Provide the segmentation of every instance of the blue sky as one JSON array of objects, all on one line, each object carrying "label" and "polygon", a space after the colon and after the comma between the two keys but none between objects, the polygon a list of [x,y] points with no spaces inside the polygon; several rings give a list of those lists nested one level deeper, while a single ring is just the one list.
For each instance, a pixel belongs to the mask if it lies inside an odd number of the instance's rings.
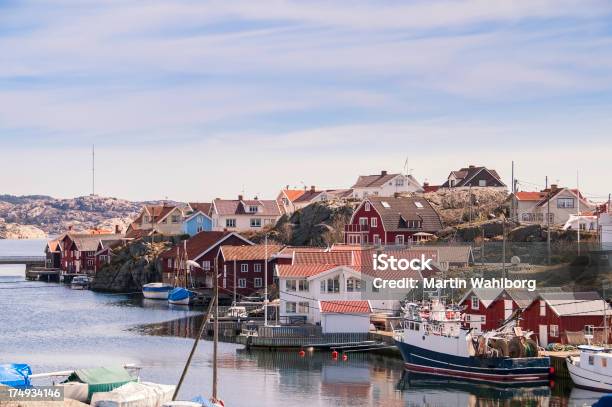
[{"label": "blue sky", "polygon": [[405,159],[420,182],[440,183],[449,171],[471,163],[495,168],[509,184],[511,160],[515,161],[517,176],[524,190],[536,189],[545,178],[574,187],[578,170],[581,188],[598,201],[612,191],[612,131],[612,4],[608,1],[533,0],[529,1],[324,1],[130,1],[0,1],[0,193],[75,196],[90,193],[90,148],[96,143],[98,194],[134,199],[202,200],[246,194],[272,198],[281,186],[306,184],[329,188],[350,186],[359,174],[403,170]]}]

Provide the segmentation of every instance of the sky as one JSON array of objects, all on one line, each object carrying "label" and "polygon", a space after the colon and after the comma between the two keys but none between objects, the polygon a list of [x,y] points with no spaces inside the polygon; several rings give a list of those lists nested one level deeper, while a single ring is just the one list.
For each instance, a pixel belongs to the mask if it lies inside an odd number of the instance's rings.
[{"label": "sky", "polygon": [[329,1],[169,1],[1,0],[0,5],[0,194],[44,194],[66,198],[92,193],[91,150],[95,144],[96,194],[135,200],[164,199],[203,201],[218,197],[255,196],[274,199],[281,187],[348,188],[359,175],[407,171],[423,182],[441,184],[450,171],[472,164],[496,169],[510,186],[512,160],[520,190],[539,190],[546,182],[580,188],[594,201],[604,201],[612,189],[612,1],[575,0]]}]

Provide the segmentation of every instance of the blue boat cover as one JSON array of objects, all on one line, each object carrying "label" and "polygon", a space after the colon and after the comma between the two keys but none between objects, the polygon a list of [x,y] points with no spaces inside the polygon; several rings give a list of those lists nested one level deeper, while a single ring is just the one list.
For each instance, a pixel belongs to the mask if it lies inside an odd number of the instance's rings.
[{"label": "blue boat cover", "polygon": [[0,384],[5,385],[10,387],[21,388],[30,387],[30,381],[29,377],[32,373],[30,366],[26,364],[0,364]]},{"label": "blue boat cover", "polygon": [[194,293],[184,288],[178,287],[170,291],[168,295],[168,299],[170,300],[177,301],[185,299],[190,297],[194,295]]},{"label": "blue boat cover", "polygon": [[608,407],[612,406],[612,394],[608,394],[601,397],[594,405],[593,403],[593,407]]}]

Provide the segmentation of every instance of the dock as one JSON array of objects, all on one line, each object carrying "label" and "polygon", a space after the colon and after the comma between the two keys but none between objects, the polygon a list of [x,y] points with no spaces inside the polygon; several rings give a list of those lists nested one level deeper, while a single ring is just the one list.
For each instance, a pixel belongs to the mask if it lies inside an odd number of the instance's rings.
[{"label": "dock", "polygon": [[555,377],[565,379],[570,379],[569,371],[568,371],[566,362],[566,358],[570,356],[579,356],[580,352],[579,350],[572,350],[570,351],[542,351],[540,355],[550,357],[551,362],[551,366],[554,367],[554,372]]}]

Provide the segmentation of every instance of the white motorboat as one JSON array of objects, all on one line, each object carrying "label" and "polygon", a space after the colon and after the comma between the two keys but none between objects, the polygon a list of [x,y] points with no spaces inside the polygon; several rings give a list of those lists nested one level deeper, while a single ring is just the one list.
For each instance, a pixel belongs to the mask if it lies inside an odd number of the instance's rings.
[{"label": "white motorboat", "polygon": [[159,282],[155,283],[151,283],[143,285],[142,291],[144,298],[151,299],[158,299],[165,300],[168,298],[168,294],[174,287],[169,284]]},{"label": "white motorboat", "polygon": [[612,355],[611,350],[602,347],[586,345],[577,346],[580,351],[580,356],[569,356],[566,360],[567,366],[572,380],[577,387],[595,391],[612,392]]},{"label": "white motorboat", "polygon": [[75,276],[72,280],[70,285],[72,290],[73,289],[78,290],[83,290],[88,288],[90,283],[90,281],[88,277],[83,275],[84,276]]}]

